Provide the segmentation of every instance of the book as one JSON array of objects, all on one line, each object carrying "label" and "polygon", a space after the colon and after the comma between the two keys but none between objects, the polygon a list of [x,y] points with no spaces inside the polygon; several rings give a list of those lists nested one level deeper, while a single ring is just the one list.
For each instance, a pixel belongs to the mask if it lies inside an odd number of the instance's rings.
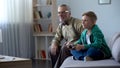
[{"label": "book", "polygon": [[42,59],[45,59],[46,58],[46,54],[45,50],[41,50],[40,53]]},{"label": "book", "polygon": [[48,5],[52,5],[52,0],[47,0],[46,3]]},{"label": "book", "polygon": [[38,32],[42,32],[42,29],[41,24],[38,24]]},{"label": "book", "polygon": [[48,26],[48,32],[52,32],[53,28],[52,30],[52,24],[51,22]]},{"label": "book", "polygon": [[41,24],[34,24],[33,26],[34,32],[41,32],[42,30]]},{"label": "book", "polygon": [[36,20],[40,19],[39,12],[35,10],[34,9],[33,14],[34,19],[38,19]]},{"label": "book", "polygon": [[42,12],[40,10],[39,13],[40,18],[43,18]]},{"label": "book", "polygon": [[47,15],[48,18],[51,18],[51,12],[48,12]]}]

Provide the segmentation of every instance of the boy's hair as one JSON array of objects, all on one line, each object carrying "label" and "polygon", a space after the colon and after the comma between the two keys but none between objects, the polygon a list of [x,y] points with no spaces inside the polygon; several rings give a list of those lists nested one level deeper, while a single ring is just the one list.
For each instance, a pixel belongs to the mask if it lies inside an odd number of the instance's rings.
[{"label": "boy's hair", "polygon": [[97,19],[97,18],[96,14],[92,11],[90,11],[83,13],[82,16],[86,16],[85,15],[89,17],[93,20],[96,21]]}]

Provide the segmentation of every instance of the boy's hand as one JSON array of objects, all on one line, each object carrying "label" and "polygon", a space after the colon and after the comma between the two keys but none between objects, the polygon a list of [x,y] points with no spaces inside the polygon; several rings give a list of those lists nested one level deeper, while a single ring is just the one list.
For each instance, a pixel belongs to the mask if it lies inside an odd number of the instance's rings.
[{"label": "boy's hand", "polygon": [[84,45],[77,44],[75,47],[76,50],[79,51],[82,49],[84,49]]}]

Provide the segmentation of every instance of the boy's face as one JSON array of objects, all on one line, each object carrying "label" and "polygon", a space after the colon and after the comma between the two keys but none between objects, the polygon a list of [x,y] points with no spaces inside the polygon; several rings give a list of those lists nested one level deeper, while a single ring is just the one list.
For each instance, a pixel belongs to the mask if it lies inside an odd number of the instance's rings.
[{"label": "boy's face", "polygon": [[83,28],[88,29],[92,29],[92,27],[95,23],[95,21],[91,20],[91,18],[85,15],[83,16],[82,17],[82,24]]}]

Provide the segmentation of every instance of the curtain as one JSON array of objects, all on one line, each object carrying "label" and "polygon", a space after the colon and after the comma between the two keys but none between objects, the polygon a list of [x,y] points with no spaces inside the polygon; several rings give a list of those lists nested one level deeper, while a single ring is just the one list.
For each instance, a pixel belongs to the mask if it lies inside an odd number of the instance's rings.
[{"label": "curtain", "polygon": [[0,54],[4,55],[13,56],[19,57],[30,58],[34,57],[34,42],[33,38],[34,39],[32,35],[32,23],[33,19],[31,18],[33,18],[32,13],[32,0],[0,0],[0,27],[2,34],[2,42],[0,42]]}]

